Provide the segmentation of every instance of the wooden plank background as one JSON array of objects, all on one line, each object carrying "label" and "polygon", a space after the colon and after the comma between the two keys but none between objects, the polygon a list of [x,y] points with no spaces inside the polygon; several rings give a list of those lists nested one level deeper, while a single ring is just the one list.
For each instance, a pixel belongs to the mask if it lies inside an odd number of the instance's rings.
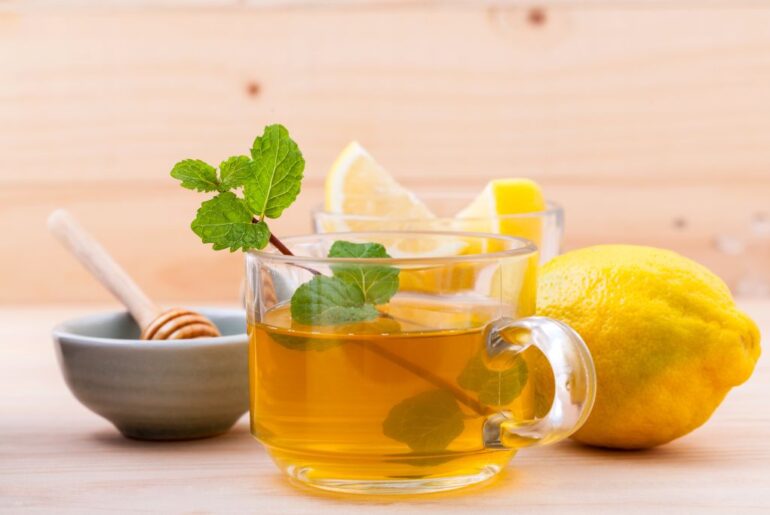
[{"label": "wooden plank background", "polygon": [[4,1],[0,11],[0,304],[103,300],[108,297],[45,232],[45,217],[54,207],[70,207],[157,299],[226,300],[235,297],[241,272],[240,257],[205,249],[187,227],[200,197],[175,185],[167,174],[176,159],[193,156],[212,161],[246,150],[264,124],[279,121],[288,126],[307,156],[307,177],[301,199],[274,227],[279,235],[309,231],[309,208],[320,201],[323,176],[336,153],[352,138],[363,142],[397,177],[414,186],[474,190],[494,176],[533,176],[567,211],[567,248],[605,242],[633,242],[673,248],[716,269],[735,289],[746,276],[770,275],[770,245],[755,236],[746,252],[738,252],[749,229],[770,217],[770,5],[754,2],[696,4],[557,2],[533,8],[521,2],[287,2],[143,2],[137,8],[93,6],[89,1],[67,9],[47,7],[58,3]]}]

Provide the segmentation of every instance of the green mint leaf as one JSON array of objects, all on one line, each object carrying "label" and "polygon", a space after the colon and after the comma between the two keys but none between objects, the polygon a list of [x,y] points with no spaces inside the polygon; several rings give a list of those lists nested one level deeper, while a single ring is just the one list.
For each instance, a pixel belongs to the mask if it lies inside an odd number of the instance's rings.
[{"label": "green mint leaf", "polygon": [[212,166],[200,160],[186,159],[175,164],[171,172],[171,176],[181,181],[181,186],[190,189],[203,192],[211,192],[219,190],[220,184],[216,174],[216,169]]},{"label": "green mint leaf", "polygon": [[231,192],[223,192],[211,199],[202,203],[191,226],[192,230],[201,238],[204,243],[212,243],[214,250],[230,249],[232,251],[239,249],[262,248],[266,246],[270,236],[269,228],[264,222],[252,223],[252,215],[244,201]]},{"label": "green mint leaf", "polygon": [[468,363],[458,378],[458,384],[463,388],[477,393],[482,404],[493,406],[503,406],[509,404],[518,397],[526,384],[528,376],[527,364],[523,358],[517,356],[510,367],[500,371],[490,369],[485,365],[481,354],[476,354]]},{"label": "green mint leaf", "polygon": [[404,443],[416,452],[436,452],[445,450],[453,440],[457,438],[464,430],[464,416],[456,400],[451,393],[445,390],[430,390],[404,400],[392,408],[383,424],[383,433],[389,438]]},{"label": "green mint leaf", "polygon": [[[306,325],[334,325],[371,320],[380,315],[374,305],[388,302],[398,289],[398,269],[388,266],[360,264],[336,264],[331,266],[333,277],[318,275],[295,291],[291,301],[291,311],[293,320]],[[328,257],[368,258],[385,258],[389,257],[384,247],[376,243],[368,243],[360,244],[343,241],[335,241],[330,250]]]},{"label": "green mint leaf", "polygon": [[352,322],[370,320],[377,317],[378,313],[374,306],[365,304],[362,292],[358,288],[335,277],[316,275],[312,280],[300,285],[294,293],[291,300],[291,314],[294,321],[307,325],[333,325]]},{"label": "green mint leaf", "polygon": [[344,342],[332,336],[328,338],[318,337],[311,338],[300,336],[281,334],[272,334],[271,337],[273,341],[286,348],[291,350],[302,351],[325,351],[338,346]]},{"label": "green mint leaf", "polygon": [[[377,305],[387,303],[398,290],[399,284],[399,271],[396,267],[376,265],[354,264],[338,264],[330,266],[334,276],[348,283],[356,285],[362,292],[366,303]],[[344,241],[335,241],[329,252],[328,257],[357,258],[390,258],[384,246],[378,243],[355,243]]]},{"label": "green mint leaf", "polygon": [[305,164],[304,159],[297,145],[289,136],[287,129],[280,124],[267,126],[262,136],[255,139],[251,152],[254,163],[253,175],[244,184],[244,195],[251,211],[260,217],[276,218],[280,216],[284,209],[292,204],[299,193]]},{"label": "green mint leaf", "polygon": [[220,163],[220,191],[228,191],[243,186],[246,181],[253,175],[253,168],[251,159],[246,156],[233,156]]},{"label": "green mint leaf", "polygon": [[328,253],[328,257],[353,258],[389,258],[390,256],[383,245],[378,243],[357,243],[340,240],[336,240],[333,244]]}]

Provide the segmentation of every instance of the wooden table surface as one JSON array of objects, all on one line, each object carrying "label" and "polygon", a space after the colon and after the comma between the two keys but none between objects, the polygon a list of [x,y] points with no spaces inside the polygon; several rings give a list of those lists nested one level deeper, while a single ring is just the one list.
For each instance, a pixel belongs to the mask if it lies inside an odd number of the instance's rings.
[{"label": "wooden table surface", "polygon": [[[712,419],[696,432],[661,448],[640,452],[616,452],[592,449],[566,441],[548,448],[523,450],[495,482],[462,492],[411,499],[349,499],[299,490],[281,477],[260,446],[250,437],[245,417],[229,434],[213,439],[173,443],[136,442],[122,438],[109,423],[85,409],[69,393],[58,370],[49,332],[56,322],[94,310],[89,307],[1,308],[0,314],[0,512],[90,513],[103,511],[185,513],[343,513],[494,512],[580,513],[619,512],[689,513],[706,511],[740,513],[770,511],[770,367],[764,356],[750,381],[731,392]],[[758,322],[764,334],[770,334],[770,301],[741,303]]]}]

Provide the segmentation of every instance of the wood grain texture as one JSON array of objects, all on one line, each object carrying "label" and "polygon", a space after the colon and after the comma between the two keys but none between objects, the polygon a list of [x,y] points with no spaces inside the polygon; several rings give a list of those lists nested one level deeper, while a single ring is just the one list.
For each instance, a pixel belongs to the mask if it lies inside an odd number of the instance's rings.
[{"label": "wood grain texture", "polygon": [[107,299],[44,235],[44,218],[54,207],[68,207],[95,232],[155,299],[232,299],[240,277],[240,259],[204,249],[186,229],[200,197],[173,185],[167,173],[178,158],[197,157],[214,162],[245,149],[264,124],[279,120],[289,127],[305,153],[309,167],[302,200],[275,226],[283,235],[308,231],[309,207],[320,201],[323,175],[336,154],[351,138],[361,140],[398,178],[418,187],[476,190],[489,178],[523,175],[535,178],[567,209],[567,247],[614,241],[670,246],[716,269],[732,286],[756,263],[723,254],[714,244],[719,235],[741,235],[753,219],[770,210],[770,8],[752,2],[710,3],[708,8],[601,3],[558,2],[533,18],[531,9],[512,4],[364,2],[239,8],[13,9],[13,1],[0,15],[0,125],[0,231],[0,303]]},{"label": "wood grain texture", "polygon": [[[691,434],[659,449],[641,452],[603,451],[565,442],[547,448],[523,450],[496,482],[464,492],[409,500],[379,499],[346,499],[299,490],[282,478],[263,450],[250,436],[245,418],[227,435],[207,440],[172,443],[152,443],[126,440],[107,422],[83,408],[67,390],[56,364],[49,333],[53,324],[93,309],[82,306],[69,308],[0,308],[0,461],[0,512],[69,513],[85,514],[101,511],[187,513],[429,513],[588,513],[766,513],[770,508],[770,440],[766,437],[770,419],[766,401],[770,387],[770,367],[766,358],[761,359],[751,380],[732,391],[708,423]],[[765,334],[770,334],[770,302],[751,302],[743,305]]]}]

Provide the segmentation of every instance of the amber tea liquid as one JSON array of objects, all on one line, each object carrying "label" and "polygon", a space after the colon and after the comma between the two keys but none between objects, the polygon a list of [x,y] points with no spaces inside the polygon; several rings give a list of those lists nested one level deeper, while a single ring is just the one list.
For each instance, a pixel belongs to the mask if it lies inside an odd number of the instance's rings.
[{"label": "amber tea liquid", "polygon": [[[369,322],[338,326],[307,327],[292,322],[288,305],[280,305],[264,314],[260,323],[250,325],[251,422],[253,434],[263,443],[277,464],[291,476],[332,489],[335,481],[366,481],[468,477],[492,476],[510,460],[515,450],[486,450],[481,432],[487,417],[504,409],[525,420],[548,411],[542,385],[532,386],[544,362],[541,353],[532,347],[521,354],[527,374],[515,376],[524,381],[515,399],[495,398],[496,392],[474,387],[474,369],[468,367],[485,352],[484,327],[499,315],[497,306],[399,295],[381,309],[388,314]],[[446,413],[437,405],[419,403],[434,398],[452,408]],[[417,409],[394,409],[402,402]]]}]

